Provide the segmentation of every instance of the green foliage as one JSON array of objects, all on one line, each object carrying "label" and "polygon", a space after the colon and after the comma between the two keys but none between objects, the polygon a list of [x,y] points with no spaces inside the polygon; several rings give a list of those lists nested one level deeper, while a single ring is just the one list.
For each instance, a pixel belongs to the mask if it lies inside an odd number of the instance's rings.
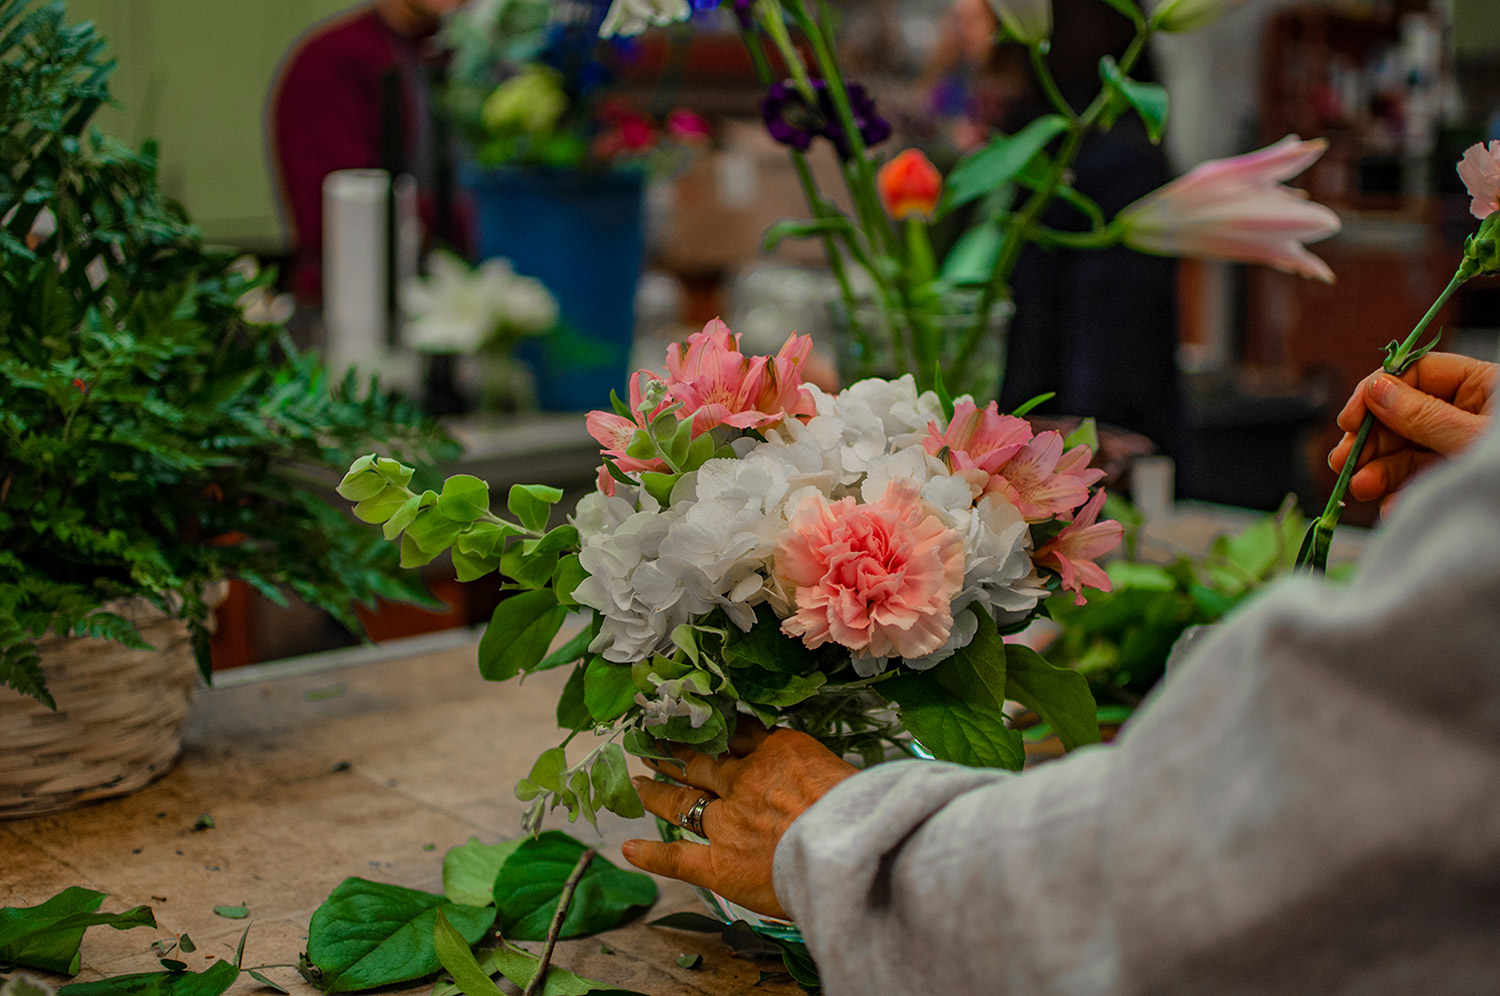
[{"label": "green foliage", "polygon": [[434,922],[434,948],[442,966],[451,976],[466,996],[502,996],[501,991],[490,976],[480,966],[474,955],[470,941],[465,938],[449,923],[440,909]]},{"label": "green foliage", "polygon": [[[1113,591],[1091,593],[1086,605],[1074,606],[1071,594],[1060,593],[1047,600],[1048,612],[1061,627],[1059,638],[1046,649],[1049,660],[1083,674],[1099,703],[1132,706],[1161,679],[1174,644],[1189,627],[1217,622],[1264,585],[1293,569],[1305,523],[1290,496],[1278,512],[1258,518],[1238,532],[1218,536],[1203,556],[1182,556],[1164,565],[1123,558],[1107,564]],[[1132,510],[1116,505],[1115,517],[1124,521]],[[1127,525],[1127,550],[1135,547]]]},{"label": "green foliage", "polygon": [[440,895],[350,877],[340,884],[314,913],[309,926],[306,975],[313,984],[328,993],[355,991],[421,978],[435,973],[441,967],[434,945],[434,928],[439,911],[469,944],[477,943],[495,921],[495,909],[457,904]]},{"label": "green foliage", "polygon": [[[61,3],[39,5],[21,0],[0,6],[0,156],[8,166],[0,175],[0,436],[0,683],[50,703],[37,666],[36,640],[48,633],[94,636],[140,646],[134,625],[107,610],[113,600],[140,596],[188,625],[206,675],[209,612],[201,591],[219,578],[240,577],[266,593],[293,593],[357,631],[352,604],[382,597],[421,599],[415,580],[397,577],[392,552],[356,523],[329,507],[322,482],[376,437],[409,458],[432,459],[449,450],[439,429],[401,401],[350,374],[340,378],[294,348],[281,327],[248,323],[239,302],[270,276],[244,277],[229,253],[208,247],[180,208],[161,194],[156,147],[130,148],[86,126],[107,93],[112,64],[91,24],[67,25]],[[384,514],[379,492],[361,497],[364,515]],[[35,227],[45,209],[55,227]]]},{"label": "green foliage", "polygon": [[[500,869],[494,884],[494,898],[499,911],[498,923],[501,934],[511,940],[544,940],[566,881],[586,848],[564,833],[550,831],[521,844]],[[658,890],[650,877],[640,873],[623,871],[596,854],[579,881],[573,903],[569,906],[559,937],[565,939],[613,929],[633,919],[656,900]]]},{"label": "green foliage", "polygon": [[490,845],[483,844],[475,837],[464,844],[450,849],[443,858],[443,875],[444,893],[449,900],[462,905],[483,906],[492,902],[493,883],[500,867],[519,845],[520,841],[503,841]]},{"label": "green foliage", "polygon": [[69,975],[76,974],[80,966],[80,945],[86,929],[91,926],[106,925],[121,931],[140,926],[157,927],[149,906],[139,906],[122,913],[98,913],[106,894],[79,887],[70,887],[38,906],[19,908],[0,908],[0,963],[26,966]]}]

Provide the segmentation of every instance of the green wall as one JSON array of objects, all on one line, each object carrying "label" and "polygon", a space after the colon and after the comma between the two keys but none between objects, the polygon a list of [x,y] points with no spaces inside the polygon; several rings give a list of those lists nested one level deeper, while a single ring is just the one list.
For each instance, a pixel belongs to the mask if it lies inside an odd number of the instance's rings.
[{"label": "green wall", "polygon": [[209,239],[250,249],[275,251],[284,243],[267,160],[265,118],[268,95],[278,67],[289,48],[310,26],[354,5],[353,0],[67,0],[69,20],[94,20],[119,63],[111,83],[117,106],[103,109],[94,120],[103,130],[137,144],[150,136],[161,140],[163,188],[184,203]]}]

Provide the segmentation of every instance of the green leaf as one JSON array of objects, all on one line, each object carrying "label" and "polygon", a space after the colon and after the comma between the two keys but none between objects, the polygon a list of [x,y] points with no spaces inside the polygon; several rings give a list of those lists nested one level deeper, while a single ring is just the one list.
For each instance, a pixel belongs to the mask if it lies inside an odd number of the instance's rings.
[{"label": "green leaf", "polygon": [[245,971],[253,978],[263,986],[271,989],[286,996],[290,996],[290,991],[283,986],[276,982],[257,970],[251,969]]},{"label": "green leaf", "polygon": [[593,634],[590,628],[585,626],[562,646],[550,653],[530,673],[540,672],[579,661],[587,653],[587,649],[593,638]]},{"label": "green leaf", "polygon": [[1034,711],[1057,732],[1066,750],[1100,742],[1096,703],[1083,675],[1071,669],[1055,667],[1022,643],[1007,645],[1006,692],[1008,697]]},{"label": "green leaf", "polygon": [[461,532],[463,525],[442,513],[437,506],[421,509],[403,534],[403,542],[408,539],[414,542],[423,552],[435,555],[447,550]]},{"label": "green leaf", "polygon": [[[544,940],[558,904],[563,886],[585,849],[581,843],[558,831],[549,831],[534,839],[524,841],[500,869],[493,889],[502,935],[512,940]],[[657,888],[648,875],[620,870],[597,854],[580,880],[564,919],[560,935],[564,940],[617,928],[640,914],[656,900]]]},{"label": "green leaf", "polygon": [[445,897],[456,904],[478,907],[489,905],[492,901],[493,883],[500,867],[519,845],[520,841],[501,841],[494,844],[484,844],[476,837],[471,837],[466,843],[449,849],[443,858],[443,884]]},{"label": "green leaf", "polygon": [[432,561],[441,551],[425,552],[408,533],[401,535],[399,564],[401,568],[410,569],[423,566]]},{"label": "green leaf", "polygon": [[1100,62],[1100,76],[1104,83],[1112,87],[1128,105],[1136,111],[1145,125],[1149,139],[1156,145],[1163,139],[1169,105],[1168,91],[1159,84],[1136,81],[1124,75],[1112,56],[1105,55]]},{"label": "green leaf", "polygon": [[386,539],[393,541],[415,520],[417,514],[421,509],[430,505],[436,500],[436,495],[429,490],[420,494],[412,494],[384,524],[383,533]]},{"label": "green leaf", "polygon": [[414,474],[414,468],[405,465],[394,459],[381,457],[377,459],[375,465],[376,471],[391,484],[403,488],[408,486]]},{"label": "green leaf", "polygon": [[356,517],[367,523],[380,524],[387,522],[408,502],[409,494],[403,487],[387,486],[383,491],[356,504],[353,510]]},{"label": "green leaf", "polygon": [[244,919],[250,916],[248,908],[242,905],[217,905],[213,907],[213,912],[218,916],[230,919]]},{"label": "green leaf", "polygon": [[650,471],[642,471],[641,476],[641,484],[651,496],[664,506],[669,505],[671,492],[679,477],[673,474]]},{"label": "green leaf", "polygon": [[455,572],[456,579],[461,582],[474,581],[496,571],[500,565],[501,558],[497,556],[483,557],[473,556],[465,553],[459,548],[455,546],[450,553]]},{"label": "green leaf", "polygon": [[335,489],[340,496],[352,502],[358,502],[377,495],[387,487],[388,483],[383,477],[369,469],[356,470],[352,467]]},{"label": "green leaf", "polygon": [[525,535],[524,531],[514,524],[503,522],[475,522],[463,529],[455,543],[455,547],[467,554],[477,557],[491,557],[501,551],[505,540],[511,537]]},{"label": "green leaf", "polygon": [[678,955],[674,960],[678,966],[687,969],[694,970],[700,968],[703,962],[703,956],[697,953]]},{"label": "green leaf", "polygon": [[325,992],[348,992],[413,980],[434,974],[441,967],[433,943],[434,926],[439,909],[467,942],[476,943],[495,922],[495,910],[451,903],[444,896],[350,877],[338,886],[313,915],[309,928],[307,957],[321,973],[321,986]]},{"label": "green leaf", "polygon": [[220,960],[201,973],[182,971],[168,971],[122,975],[91,982],[63,986],[58,992],[58,996],[219,996],[233,986],[241,971],[230,962]]},{"label": "green leaf", "polygon": [[1108,5],[1138,25],[1142,24],[1144,20],[1139,8],[1132,0],[1104,0]]},{"label": "green leaf", "polygon": [[565,524],[552,529],[539,539],[526,541],[522,544],[519,564],[507,573],[515,580],[526,587],[541,588],[550,583],[561,553],[578,549],[579,537],[576,527]]},{"label": "green leaf", "polygon": [[437,510],[451,520],[461,523],[472,522],[489,512],[489,485],[473,475],[459,474],[445,480],[436,504]]},{"label": "green leaf", "polygon": [[1012,180],[1024,167],[1054,139],[1068,130],[1069,124],[1062,116],[1053,114],[1039,117],[1013,136],[998,135],[983,147],[964,156],[953,169],[945,181],[940,215],[989,193]]},{"label": "green leaf", "polygon": [[157,927],[149,906],[139,906],[121,913],[98,913],[107,894],[74,886],[64,890],[45,902],[34,907],[0,908],[0,963],[11,963],[69,975],[76,974],[80,966],[79,949],[84,932],[89,926],[106,925],[122,931],[139,926]]},{"label": "green leaf", "polygon": [[979,221],[967,229],[950,250],[942,266],[940,277],[942,281],[952,285],[980,285],[988,282],[1005,241],[1006,229],[996,221]]},{"label": "green leaf", "polygon": [[453,978],[465,996],[502,996],[500,989],[480,966],[472,951],[471,944],[448,922],[442,910],[438,910],[434,922],[434,947],[441,965]]},{"label": "green leaf", "polygon": [[622,739],[624,749],[633,756],[662,761],[684,767],[683,762],[666,750],[658,739],[641,729],[628,729]]},{"label": "green leaf", "polygon": [[589,575],[582,566],[578,554],[569,554],[559,559],[552,575],[551,584],[560,604],[573,608],[579,605],[573,595],[574,591]]},{"label": "green leaf", "polygon": [[545,589],[518,593],[505,598],[496,608],[480,642],[478,650],[480,672],[485,679],[495,681],[508,679],[520,672],[533,670],[546,658],[550,645],[566,618],[567,610],[557,604],[555,594]]},{"label": "green leaf", "polygon": [[539,755],[525,781],[541,789],[556,792],[561,791],[565,788],[564,777],[567,770],[566,752],[560,747],[546,749]]},{"label": "green leaf", "polygon": [[24,974],[16,973],[0,982],[0,996],[55,996],[55,991],[49,986],[36,979]]},{"label": "green leaf", "polygon": [[783,219],[774,223],[766,229],[760,248],[762,252],[772,252],[787,238],[798,239],[843,233],[853,233],[853,228],[850,222],[841,216],[831,216],[812,220]]},{"label": "green leaf", "polygon": [[1099,440],[1096,420],[1092,417],[1085,417],[1076,428],[1065,437],[1064,446],[1069,449],[1079,445],[1085,445],[1097,453],[1099,446]]},{"label": "green leaf", "polygon": [[943,379],[941,363],[935,365],[934,376],[934,391],[938,397],[943,415],[945,420],[951,421],[955,410],[955,403]]},{"label": "green leaf", "polygon": [[[481,961],[483,970],[498,972],[523,991],[540,968],[540,960],[538,956],[514,947],[508,945],[486,952]],[[543,996],[641,996],[641,994],[619,989],[604,983],[582,977],[551,964],[539,993]]]},{"label": "green leaf", "polygon": [[584,700],[584,683],[585,665],[580,663],[573,670],[559,696],[555,712],[556,718],[559,728],[569,730],[585,730],[594,725]]},{"label": "green leaf", "polygon": [[794,705],[809,698],[818,692],[826,682],[826,675],[821,672],[799,675],[771,671],[757,667],[736,668],[733,672],[733,682],[740,699],[748,703],[782,707]]},{"label": "green leaf", "polygon": [[601,656],[595,656],[587,666],[584,689],[584,702],[590,714],[597,723],[606,724],[625,714],[635,703],[636,688],[629,665],[611,663]]},{"label": "green leaf", "polygon": [[508,498],[508,508],[524,526],[537,533],[545,530],[550,513],[550,506],[561,500],[563,493],[561,489],[539,485],[527,484],[516,484],[511,487]]},{"label": "green leaf", "polygon": [[610,743],[601,750],[590,771],[590,777],[596,800],[599,805],[627,819],[635,819],[644,815],[643,804],[637,791],[631,782],[624,751],[618,744]]}]

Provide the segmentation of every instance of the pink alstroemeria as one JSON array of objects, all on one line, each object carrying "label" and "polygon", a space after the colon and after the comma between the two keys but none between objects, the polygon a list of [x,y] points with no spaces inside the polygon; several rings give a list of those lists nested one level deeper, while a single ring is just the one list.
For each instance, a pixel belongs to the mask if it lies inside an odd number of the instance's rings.
[{"label": "pink alstroemeria", "polygon": [[1317,160],[1328,146],[1326,140],[1303,141],[1293,134],[1266,148],[1245,155],[1206,162],[1127,207],[1117,217],[1124,243],[1142,251],[1166,255],[1181,255],[1265,264],[1284,271],[1332,283],[1335,277],[1326,263],[1306,249],[1304,244],[1327,238],[1340,231],[1341,224],[1333,210],[1308,199],[1305,192],[1282,185]]},{"label": "pink alstroemeria", "polygon": [[1024,419],[1009,415],[999,415],[997,402],[990,402],[983,410],[967,400],[956,403],[953,416],[946,428],[940,430],[936,421],[928,423],[929,436],[922,441],[928,453],[936,455],[947,449],[947,462],[951,470],[977,469],[991,475],[1023,449],[1032,438],[1032,428]]},{"label": "pink alstroemeria", "polygon": [[738,349],[739,337],[717,318],[683,343],[668,348],[667,359],[669,399],[683,404],[683,412],[692,416],[694,436],[721,424],[743,429],[762,429],[774,426],[788,416],[811,417],[817,413],[814,400],[802,381],[802,369],[813,346],[810,337],[791,334],[775,356],[744,356]]},{"label": "pink alstroemeria", "polygon": [[[648,381],[659,381],[649,371],[640,371],[630,379],[628,404],[635,420],[628,419],[613,411],[595,410],[586,415],[586,426],[588,433],[601,444],[602,454],[612,459],[620,469],[627,472],[642,471],[665,471],[669,469],[661,459],[644,460],[626,455],[626,450],[636,432],[648,428],[649,418],[639,410],[643,400],[643,385]],[[607,494],[614,494],[613,478],[602,465],[599,477],[599,489]],[[668,403],[663,401],[656,411]]]},{"label": "pink alstroemeria", "polygon": [[1471,197],[1471,212],[1476,218],[1483,220],[1500,208],[1500,141],[1491,141],[1488,146],[1479,142],[1468,149],[1456,168]]},{"label": "pink alstroemeria", "polygon": [[1063,436],[1055,430],[1041,432],[995,473],[986,487],[986,492],[999,492],[1014,504],[1027,521],[1034,522],[1057,516],[1067,516],[1088,500],[1088,486],[1102,476],[1104,472],[1088,470],[1087,464],[1092,455],[1087,446],[1075,447],[1065,455]]},{"label": "pink alstroemeria", "polygon": [[1033,563],[1055,569],[1060,575],[1062,589],[1075,592],[1075,605],[1086,604],[1082,589],[1085,585],[1108,593],[1112,587],[1108,575],[1095,561],[1118,546],[1123,533],[1123,524],[1112,520],[1096,521],[1105,500],[1105,491],[1101,489],[1082,508],[1074,521],[1038,550]]}]

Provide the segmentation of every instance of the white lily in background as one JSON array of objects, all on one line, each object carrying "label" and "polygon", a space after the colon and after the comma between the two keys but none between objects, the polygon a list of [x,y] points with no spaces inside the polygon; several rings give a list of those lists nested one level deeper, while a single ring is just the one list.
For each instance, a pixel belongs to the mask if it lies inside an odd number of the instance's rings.
[{"label": "white lily in background", "polygon": [[691,13],[688,0],[614,0],[601,25],[599,33],[601,37],[638,34],[650,27],[686,20]]},{"label": "white lily in background", "polygon": [[412,278],[403,289],[401,305],[408,319],[403,334],[408,345],[420,351],[439,353],[474,353],[494,337],[515,337],[539,333],[557,324],[558,304],[550,292],[536,279],[516,274],[506,259],[489,259],[475,269],[453,254],[439,252],[431,255],[428,276]]},{"label": "white lily in background", "polygon": [[1152,19],[1161,31],[1172,33],[1182,33],[1200,29],[1220,19],[1233,9],[1246,4],[1250,0],[1167,0],[1157,7]]},{"label": "white lily in background", "polygon": [[1052,33],[1052,9],[1051,0],[989,0],[991,6],[1007,32],[1017,40],[1026,45],[1033,45],[1049,39]]}]

